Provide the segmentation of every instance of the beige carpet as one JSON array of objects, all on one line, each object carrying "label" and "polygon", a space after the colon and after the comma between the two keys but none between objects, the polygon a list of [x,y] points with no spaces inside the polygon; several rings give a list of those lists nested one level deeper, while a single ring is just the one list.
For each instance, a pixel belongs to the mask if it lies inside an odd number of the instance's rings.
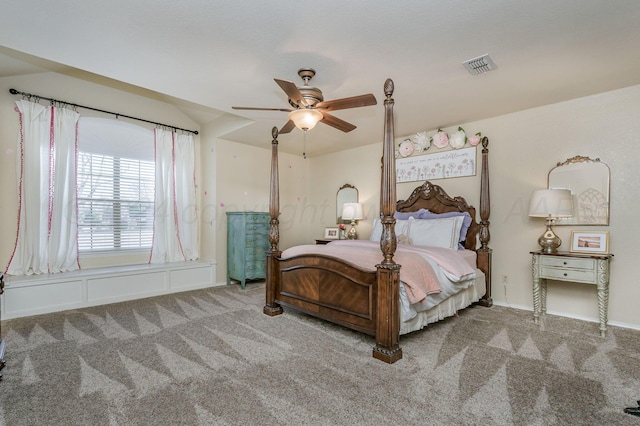
[{"label": "beige carpet", "polygon": [[400,339],[405,358],[390,366],[371,358],[373,338],[291,312],[273,318],[263,315],[264,283],[251,283],[244,292],[237,286],[215,288],[98,307],[6,321],[1,326],[8,344],[4,377],[0,385],[0,425],[151,425],[156,424],[215,425],[278,424],[301,425],[366,425],[388,423],[400,425],[452,425],[501,424],[532,425],[571,424],[600,425],[640,425],[640,418],[623,413],[624,406],[635,406],[640,396],[640,332],[611,327],[605,340],[599,337],[596,324],[547,315],[540,326],[533,325],[532,313],[499,307],[472,307],[451,318]]}]

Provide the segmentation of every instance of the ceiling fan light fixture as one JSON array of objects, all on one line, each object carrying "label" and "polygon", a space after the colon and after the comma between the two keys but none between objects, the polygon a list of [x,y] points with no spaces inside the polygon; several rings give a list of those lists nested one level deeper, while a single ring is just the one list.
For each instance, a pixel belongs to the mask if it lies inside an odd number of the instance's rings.
[{"label": "ceiling fan light fixture", "polygon": [[318,122],[323,119],[323,115],[320,111],[313,109],[299,109],[289,112],[288,117],[295,125],[299,129],[305,131],[313,129]]}]

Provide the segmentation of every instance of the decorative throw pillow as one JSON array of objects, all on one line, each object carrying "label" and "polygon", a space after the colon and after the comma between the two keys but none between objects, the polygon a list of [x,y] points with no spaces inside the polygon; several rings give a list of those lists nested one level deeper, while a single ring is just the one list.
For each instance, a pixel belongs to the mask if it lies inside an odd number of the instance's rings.
[{"label": "decorative throw pillow", "polygon": [[457,250],[460,231],[463,221],[463,216],[453,216],[455,217],[423,220],[410,218],[408,221],[408,232],[407,234],[414,244],[412,245],[421,246],[442,247]]},{"label": "decorative throw pillow", "polygon": [[468,212],[456,212],[434,213],[427,209],[421,209],[415,212],[395,212],[394,217],[397,219],[407,219],[411,218],[418,219],[436,219],[460,216],[464,218],[460,232],[458,249],[466,249],[462,243],[466,240],[467,232],[472,222],[472,218]]},{"label": "decorative throw pillow", "polygon": [[429,213],[434,214],[429,211],[430,210],[424,209],[420,209],[420,210],[413,212],[400,212],[396,211],[394,214],[394,218],[398,220],[408,220],[409,218],[413,218],[415,219],[420,218],[421,215],[425,213]]},{"label": "decorative throw pillow", "polygon": [[[382,225],[380,220],[381,219],[377,218],[374,220],[374,224],[370,238],[370,241],[380,241],[382,233]],[[407,234],[405,230],[408,220],[396,220],[395,229],[394,227],[396,236],[403,234]]]}]

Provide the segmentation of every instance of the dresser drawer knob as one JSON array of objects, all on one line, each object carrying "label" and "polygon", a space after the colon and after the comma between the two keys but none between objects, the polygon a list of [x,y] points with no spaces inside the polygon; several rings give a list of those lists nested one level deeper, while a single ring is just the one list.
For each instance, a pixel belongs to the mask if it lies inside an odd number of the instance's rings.
[{"label": "dresser drawer knob", "polygon": [[566,277],[568,274],[566,273],[562,274]]},{"label": "dresser drawer knob", "polygon": [[565,261],[562,263],[565,265],[567,265],[567,262]]}]

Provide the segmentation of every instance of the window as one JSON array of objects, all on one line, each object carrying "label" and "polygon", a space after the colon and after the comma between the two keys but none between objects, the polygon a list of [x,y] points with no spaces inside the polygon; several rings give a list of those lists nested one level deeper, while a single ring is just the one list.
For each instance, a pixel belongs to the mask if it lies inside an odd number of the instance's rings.
[{"label": "window", "polygon": [[150,248],[153,234],[154,184],[154,166],[153,162],[80,152],[78,156],[78,238],[79,250],[104,250],[134,248]]},{"label": "window", "polygon": [[78,244],[80,252],[109,251],[139,249],[151,249],[153,235],[154,190],[155,168],[153,158],[153,131],[114,120],[82,117],[79,122],[77,180],[78,190]]}]

